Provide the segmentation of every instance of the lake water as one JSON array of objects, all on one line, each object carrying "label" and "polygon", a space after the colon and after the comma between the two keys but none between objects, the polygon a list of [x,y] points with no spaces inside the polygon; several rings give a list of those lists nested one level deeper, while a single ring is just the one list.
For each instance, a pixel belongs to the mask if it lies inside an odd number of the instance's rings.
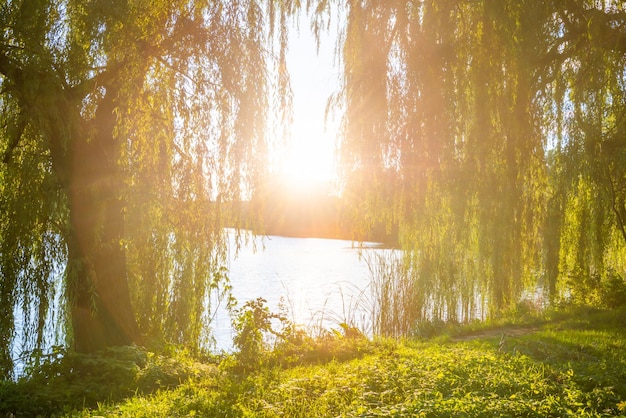
[{"label": "lake water", "polygon": [[[239,308],[247,301],[261,297],[267,301],[267,306],[272,312],[279,313],[281,304],[286,307],[288,320],[307,328],[313,335],[321,329],[339,328],[339,323],[345,322],[371,334],[371,319],[370,274],[367,262],[369,252],[379,252],[374,243],[363,243],[364,250],[357,249],[352,241],[311,238],[294,238],[271,236],[263,238],[257,237],[253,244],[242,245],[236,252],[233,235],[228,265],[233,295],[237,299]],[[217,310],[211,328],[216,341],[215,350],[232,350],[233,335],[230,316],[224,307]],[[17,374],[21,373],[23,366],[20,356],[20,347],[18,343],[12,348]],[[21,310],[16,310],[18,341],[21,341]],[[60,333],[59,342],[64,341]]]},{"label": "lake water", "polygon": [[[370,275],[366,259],[351,241],[330,239],[306,238],[296,238],[269,236],[262,240],[258,237],[255,250],[253,244],[243,245],[238,254],[231,252],[229,263],[229,275],[239,307],[247,301],[261,297],[267,300],[267,305],[272,312],[278,312],[281,303],[288,308],[288,319],[315,332],[322,328],[338,328],[338,323],[345,322],[368,332],[371,322]],[[217,342],[217,349],[229,350],[232,346],[232,334],[230,318],[225,310],[220,310],[212,326]],[[366,252],[377,251],[374,243],[365,243]]]}]

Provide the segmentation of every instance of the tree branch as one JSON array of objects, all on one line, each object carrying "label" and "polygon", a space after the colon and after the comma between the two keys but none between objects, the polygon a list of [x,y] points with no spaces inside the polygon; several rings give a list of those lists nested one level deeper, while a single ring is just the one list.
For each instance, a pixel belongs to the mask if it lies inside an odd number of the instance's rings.
[{"label": "tree branch", "polygon": [[0,49],[0,74],[2,75],[13,84],[18,82],[22,77],[23,69],[16,65],[13,61],[5,52],[1,46]]},{"label": "tree branch", "polygon": [[86,79],[78,84],[69,88],[69,93],[72,98],[77,99],[82,99],[90,93],[94,92],[98,87],[105,87],[112,82],[121,68],[125,65],[125,62],[117,62],[119,63],[110,64],[105,67],[102,67],[93,77]]},{"label": "tree branch", "polygon": [[621,11],[613,12],[596,8],[585,8],[575,1],[569,0],[567,3],[567,10],[574,18],[570,20],[566,18],[566,12],[559,13],[568,31],[577,33],[592,46],[619,53],[626,54],[626,13]]},{"label": "tree branch", "polygon": [[607,168],[607,173],[608,181],[610,186],[612,209],[616,217],[619,229],[625,242],[626,242],[626,227],[625,223],[626,213],[626,205],[622,205],[622,208],[618,207],[619,203],[617,198],[617,194],[611,173],[609,168]]},{"label": "tree branch", "polygon": [[8,164],[13,154],[14,149],[17,147],[25,129],[27,124],[26,119],[20,114],[18,118],[19,121],[17,125],[17,128],[9,143],[5,152],[2,160],[4,164]]}]

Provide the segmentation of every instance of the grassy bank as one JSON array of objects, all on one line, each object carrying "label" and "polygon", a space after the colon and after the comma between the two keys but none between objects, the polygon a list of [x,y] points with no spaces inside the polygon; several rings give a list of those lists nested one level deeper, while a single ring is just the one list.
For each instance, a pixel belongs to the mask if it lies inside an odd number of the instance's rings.
[{"label": "grassy bank", "polygon": [[12,412],[16,417],[52,413],[63,416],[118,416],[141,417],[182,416],[240,417],[244,416],[287,417],[383,416],[626,416],[626,309],[613,311],[580,310],[520,323],[468,328],[442,328],[439,336],[428,339],[401,341],[368,341],[356,334],[336,332],[316,341],[303,337],[272,352],[259,353],[254,359],[232,356],[220,358],[193,359],[180,352],[159,356],[128,348],[95,356],[51,361],[30,379],[0,386],[0,415]]}]

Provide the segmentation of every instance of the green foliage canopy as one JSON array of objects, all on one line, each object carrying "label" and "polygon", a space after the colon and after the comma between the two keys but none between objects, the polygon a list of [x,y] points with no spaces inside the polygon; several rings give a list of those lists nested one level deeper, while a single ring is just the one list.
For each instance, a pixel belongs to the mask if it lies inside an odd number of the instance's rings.
[{"label": "green foliage canopy", "polygon": [[[11,375],[11,345],[41,348],[52,333],[44,327],[52,310],[58,314],[56,321],[79,351],[91,351],[109,346],[157,338],[198,347],[207,340],[205,320],[210,293],[227,290],[227,279],[221,268],[227,244],[223,228],[233,211],[222,211],[223,202],[242,200],[266,169],[266,113],[272,99],[287,109],[288,79],[285,70],[286,27],[297,2],[251,1],[25,0],[3,2],[0,6],[0,308],[0,376]],[[25,341],[16,341],[16,320]]]},{"label": "green foliage canopy", "polygon": [[414,297],[404,310],[415,312],[414,320],[444,319],[459,320],[495,315],[515,305],[525,294],[551,301],[567,298],[586,303],[599,303],[602,283],[626,270],[626,128],[626,12],[622,1],[503,1],[499,0],[387,1],[345,1],[346,24],[340,33],[339,52],[343,67],[343,85],[333,101],[345,110],[341,148],[346,197],[355,202],[354,213],[368,226],[383,218],[390,225],[399,224],[401,239]]},{"label": "green foliage canopy", "polygon": [[[148,339],[165,339],[198,348],[207,337],[205,323],[211,292],[223,293],[228,281],[220,268],[226,245],[223,227],[237,211],[230,203],[250,194],[266,169],[266,112],[271,100],[286,116],[288,100],[285,55],[288,16],[302,6],[298,0],[264,1],[21,0],[2,3],[0,10],[0,305],[0,365],[4,376],[11,374],[11,346],[16,334],[16,312],[20,312],[26,345],[42,347],[49,310],[59,311],[77,350],[86,351]],[[619,1],[458,0],[428,1],[312,0],[314,31],[323,30],[336,3],[343,23],[337,46],[343,68],[342,86],[334,101],[345,113],[341,150],[345,197],[366,226],[381,222],[399,225],[402,247],[407,250],[403,270],[410,281],[414,319],[464,320],[498,314],[537,289],[551,302],[567,297],[581,302],[599,302],[603,282],[616,283],[626,268],[626,11]]]}]

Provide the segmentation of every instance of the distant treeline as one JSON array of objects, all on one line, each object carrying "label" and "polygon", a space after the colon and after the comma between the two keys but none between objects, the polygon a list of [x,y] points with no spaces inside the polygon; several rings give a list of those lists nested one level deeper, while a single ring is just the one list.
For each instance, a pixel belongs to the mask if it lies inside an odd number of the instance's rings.
[{"label": "distant treeline", "polygon": [[253,202],[239,202],[241,218],[231,226],[240,227],[249,227],[259,234],[298,237],[341,239],[361,241],[380,242],[394,247],[397,243],[397,227],[388,227],[381,221],[365,227],[357,222],[355,217],[344,200],[336,196],[329,195],[323,187],[304,187],[298,190],[294,187],[286,187],[278,181],[269,183]]}]

